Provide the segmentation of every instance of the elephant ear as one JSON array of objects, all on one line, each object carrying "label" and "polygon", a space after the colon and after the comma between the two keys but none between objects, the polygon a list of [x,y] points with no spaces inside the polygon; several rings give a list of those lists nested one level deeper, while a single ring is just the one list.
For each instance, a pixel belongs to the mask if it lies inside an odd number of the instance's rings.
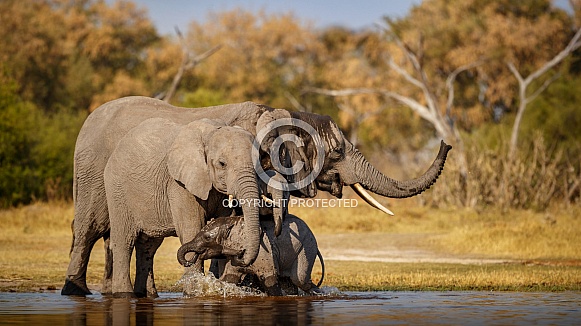
[{"label": "elephant ear", "polygon": [[[271,111],[266,111],[261,115],[257,121],[256,126],[256,134],[258,135],[261,131],[264,128],[270,123],[276,120],[284,118],[291,118],[291,114],[287,110],[277,109],[272,109]],[[265,136],[260,145],[261,149],[265,152],[268,153],[272,144],[279,135],[276,129],[271,131]]]},{"label": "elephant ear", "polygon": [[213,120],[204,119],[202,120],[193,122],[183,126],[181,130],[176,137],[169,150],[168,155],[167,165],[169,173],[174,179],[184,185],[187,190],[195,196],[203,200],[207,200],[210,191],[212,187],[209,171],[206,161],[204,139],[220,127],[220,123]]}]

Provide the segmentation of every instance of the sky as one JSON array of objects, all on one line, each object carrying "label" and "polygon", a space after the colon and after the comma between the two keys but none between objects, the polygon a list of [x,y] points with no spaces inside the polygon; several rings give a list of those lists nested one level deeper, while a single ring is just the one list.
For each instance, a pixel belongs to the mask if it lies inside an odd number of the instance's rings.
[{"label": "sky", "polygon": [[139,6],[147,8],[150,16],[157,28],[158,32],[163,35],[174,34],[175,25],[183,32],[187,31],[190,22],[194,20],[204,22],[209,12],[219,12],[238,8],[242,8],[251,11],[257,11],[263,8],[267,12],[279,13],[292,11],[298,18],[304,21],[311,21],[317,27],[323,28],[335,25],[339,25],[356,30],[369,27],[380,22],[383,16],[398,17],[403,17],[413,5],[422,2],[418,0],[285,0],[177,0],[134,0]]},{"label": "sky", "polygon": [[[240,8],[252,11],[263,9],[271,13],[292,12],[300,19],[314,23],[315,27],[322,28],[338,25],[357,30],[367,28],[371,28],[382,21],[382,17],[387,16],[394,18],[405,16],[414,4],[419,4],[422,0],[274,0],[132,0],[142,7],[147,8],[150,17],[161,35],[174,35],[176,26],[183,32],[187,32],[190,22],[195,21],[201,22],[205,21],[209,12],[218,12]],[[569,10],[568,0],[554,0],[557,6]]]}]

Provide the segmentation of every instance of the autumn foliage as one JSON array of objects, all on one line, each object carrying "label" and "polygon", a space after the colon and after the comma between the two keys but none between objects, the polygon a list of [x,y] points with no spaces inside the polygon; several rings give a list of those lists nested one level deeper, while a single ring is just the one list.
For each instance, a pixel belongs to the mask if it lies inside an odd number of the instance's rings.
[{"label": "autumn foliage", "polygon": [[[387,17],[382,25],[374,29],[355,31],[340,27],[320,29],[290,13],[271,14],[241,10],[211,13],[206,21],[192,21],[183,38],[159,35],[145,10],[132,1],[70,0],[5,0],[0,2],[0,206],[9,206],[43,199],[70,198],[74,141],[86,115],[104,102],[127,95],[164,96],[186,55],[194,56],[220,45],[219,51],[185,72],[171,100],[172,104],[195,107],[250,100],[276,107],[330,115],[357,146],[379,166],[398,166],[391,174],[402,178],[414,176],[412,172],[427,165],[439,137],[456,145],[451,157],[464,155],[464,163],[451,161],[434,190],[424,195],[434,205],[500,206],[544,209],[554,203],[576,204],[580,200],[581,112],[578,107],[581,91],[581,53],[578,49],[532,84],[534,90],[546,83],[548,87],[529,105],[523,120],[514,160],[508,161],[508,143],[519,103],[518,82],[508,64],[512,64],[523,76],[529,75],[566,47],[580,25],[581,2],[574,0],[568,9],[557,8],[550,0],[518,1],[434,0],[415,5],[406,16],[396,19]],[[402,99],[412,100],[416,108],[426,107],[442,124],[436,125]],[[338,90],[368,89],[340,97],[316,90]]]}]

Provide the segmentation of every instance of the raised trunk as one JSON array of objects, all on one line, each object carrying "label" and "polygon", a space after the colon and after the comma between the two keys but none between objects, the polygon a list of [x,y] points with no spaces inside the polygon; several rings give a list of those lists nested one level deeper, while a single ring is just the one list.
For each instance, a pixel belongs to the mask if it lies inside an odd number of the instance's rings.
[{"label": "raised trunk", "polygon": [[360,183],[365,189],[382,196],[393,198],[405,198],[417,195],[428,189],[435,183],[443,168],[448,152],[452,147],[442,141],[439,152],[435,160],[427,171],[421,176],[415,179],[404,181],[395,180],[386,176],[372,166],[363,156],[360,152],[351,145],[347,150],[347,157],[339,170],[345,184],[351,185],[355,183]]}]

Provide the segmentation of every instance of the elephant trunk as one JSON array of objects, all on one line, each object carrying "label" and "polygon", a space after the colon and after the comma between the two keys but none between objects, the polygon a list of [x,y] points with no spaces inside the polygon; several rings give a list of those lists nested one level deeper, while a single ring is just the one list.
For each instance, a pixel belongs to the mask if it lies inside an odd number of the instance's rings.
[{"label": "elephant trunk", "polygon": [[354,148],[351,144],[347,150],[346,164],[342,168],[341,175],[345,176],[343,181],[350,186],[358,182],[366,189],[381,196],[393,198],[405,198],[417,195],[428,189],[435,183],[441,172],[444,166],[446,158],[451,146],[442,141],[438,155],[428,170],[418,178],[406,181],[400,181],[392,179],[384,175],[369,163],[358,150]]},{"label": "elephant trunk", "polygon": [[232,260],[232,264],[242,266],[248,266],[252,264],[256,258],[258,254],[261,236],[261,232],[259,218],[259,194],[256,174],[253,168],[249,167],[237,173],[238,177],[237,183],[238,187],[236,193],[236,197],[241,204],[244,217],[244,226],[243,230],[244,236],[244,253],[241,261]]},{"label": "elephant trunk", "polygon": [[191,260],[187,260],[186,258],[186,254],[190,252],[195,252],[195,244],[192,240],[179,248],[177,252],[177,257],[178,261],[181,265],[185,267],[189,267],[195,264],[199,256],[200,255],[196,252],[194,256]]}]

